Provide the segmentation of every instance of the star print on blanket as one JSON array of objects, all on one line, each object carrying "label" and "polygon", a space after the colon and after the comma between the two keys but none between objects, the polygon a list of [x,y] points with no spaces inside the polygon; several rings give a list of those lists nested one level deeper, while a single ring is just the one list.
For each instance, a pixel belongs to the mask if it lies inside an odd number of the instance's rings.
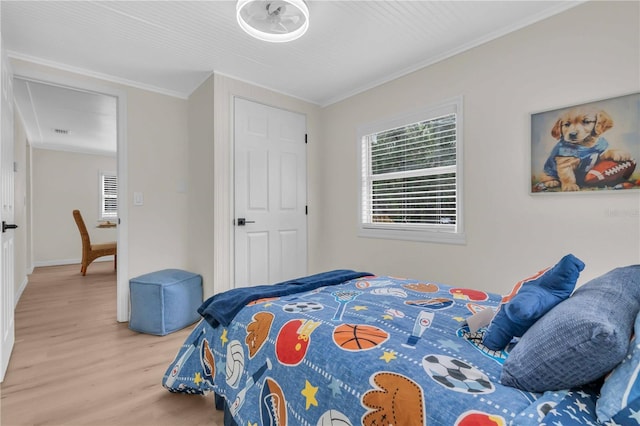
[{"label": "star print on blanket", "polygon": [[[596,420],[595,413],[596,402],[599,394],[599,387],[594,384],[578,389],[546,392],[527,409],[522,411],[512,424],[522,426],[594,426],[603,424]],[[620,422],[605,423],[605,426],[626,426],[640,424],[627,420]]]}]

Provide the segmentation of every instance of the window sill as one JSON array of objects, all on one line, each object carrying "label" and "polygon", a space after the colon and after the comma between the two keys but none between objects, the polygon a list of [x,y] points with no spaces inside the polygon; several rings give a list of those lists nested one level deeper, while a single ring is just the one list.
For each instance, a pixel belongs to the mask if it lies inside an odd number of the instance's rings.
[{"label": "window sill", "polygon": [[462,245],[466,244],[466,235],[462,233],[444,232],[432,230],[406,230],[371,228],[365,228],[361,227],[358,233],[358,237],[413,241],[438,243]]}]

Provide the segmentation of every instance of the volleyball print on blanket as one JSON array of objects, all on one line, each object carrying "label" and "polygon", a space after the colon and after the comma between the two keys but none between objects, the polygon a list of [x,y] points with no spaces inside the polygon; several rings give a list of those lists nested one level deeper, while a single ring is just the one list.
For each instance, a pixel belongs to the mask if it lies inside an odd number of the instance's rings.
[{"label": "volleyball print on blanket", "polygon": [[241,343],[237,340],[232,340],[227,347],[225,374],[226,372],[226,381],[228,385],[235,389],[238,388],[244,369],[244,352]]},{"label": "volleyball print on blanket", "polygon": [[339,411],[331,409],[327,411],[320,417],[318,421],[317,426],[353,426],[349,419],[345,415]]}]

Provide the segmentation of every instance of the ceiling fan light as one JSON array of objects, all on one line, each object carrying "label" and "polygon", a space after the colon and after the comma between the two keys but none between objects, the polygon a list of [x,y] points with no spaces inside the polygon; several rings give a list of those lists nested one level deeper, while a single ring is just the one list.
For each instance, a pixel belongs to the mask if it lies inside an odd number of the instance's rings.
[{"label": "ceiling fan light", "polygon": [[[270,42],[287,42],[292,41],[304,35],[309,26],[309,11],[306,3],[302,0],[238,0],[236,8],[237,21],[240,27],[247,33],[253,37],[260,40]],[[256,6],[263,8],[267,18],[262,20],[262,24],[268,19],[272,28],[278,28],[278,31],[271,31],[264,25],[260,25],[260,21],[253,19],[252,11]],[[287,8],[287,19],[293,13],[296,18],[295,24],[288,27],[280,22],[280,7],[274,7],[279,4]],[[269,13],[274,8],[277,9],[275,13]]]}]

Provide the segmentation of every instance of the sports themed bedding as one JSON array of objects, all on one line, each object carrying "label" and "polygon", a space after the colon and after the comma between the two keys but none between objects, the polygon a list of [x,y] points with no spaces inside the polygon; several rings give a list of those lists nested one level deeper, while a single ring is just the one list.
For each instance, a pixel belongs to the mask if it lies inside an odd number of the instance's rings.
[{"label": "sports themed bedding", "polygon": [[499,295],[426,281],[379,276],[367,276],[324,284],[319,273],[312,289],[301,292],[255,294],[225,321],[202,320],[188,337],[165,373],[163,384],[169,391],[196,394],[214,392],[225,401],[225,424],[230,425],[461,425],[554,425],[597,424],[594,405],[597,390],[582,389],[562,392],[531,393],[500,385],[499,378],[507,350],[493,351],[481,345],[483,329],[471,333],[466,321],[473,313],[498,307],[502,299]]}]

